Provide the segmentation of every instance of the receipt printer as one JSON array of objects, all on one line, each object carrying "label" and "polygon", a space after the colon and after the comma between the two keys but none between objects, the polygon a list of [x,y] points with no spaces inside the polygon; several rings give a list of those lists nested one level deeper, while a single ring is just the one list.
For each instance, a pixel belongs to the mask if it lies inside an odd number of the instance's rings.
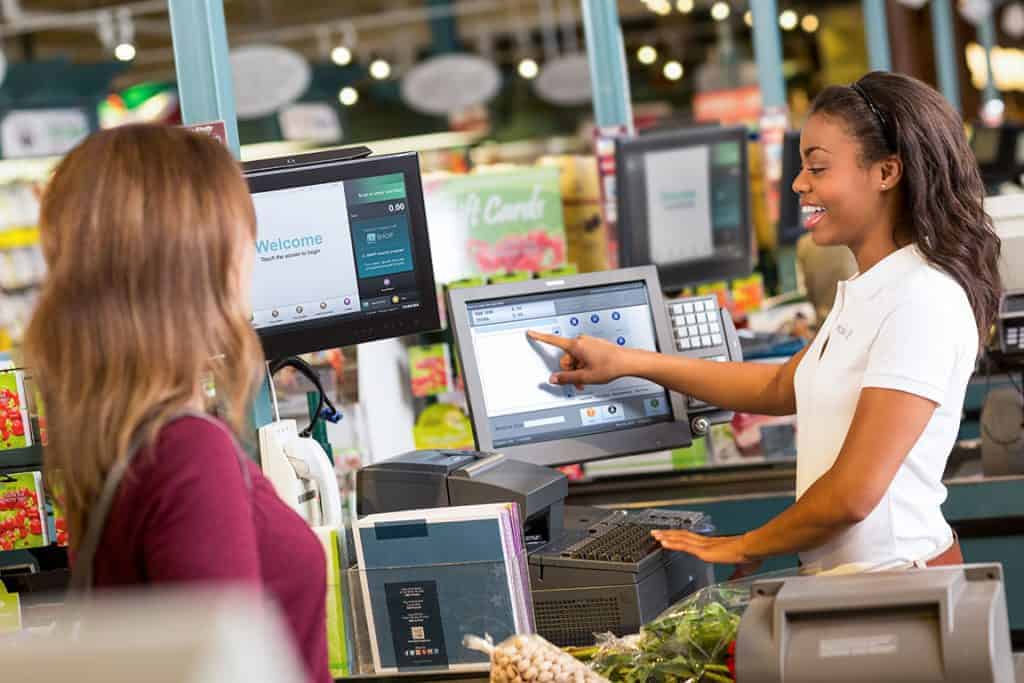
[{"label": "receipt printer", "polygon": [[507,458],[500,454],[484,452],[422,450],[410,452],[360,469],[357,474],[357,516],[405,510],[494,503],[500,501],[516,502],[524,519],[524,537],[528,546],[549,542],[553,532],[562,530],[564,518],[564,501],[568,493],[568,481],[564,474],[553,469]]},{"label": "receipt printer", "polygon": [[1013,683],[1015,678],[1002,567],[995,563],[840,576],[806,576],[756,582],[738,631],[736,655],[736,679],[745,683],[839,683],[869,681],[881,683],[892,681],[998,683]]}]

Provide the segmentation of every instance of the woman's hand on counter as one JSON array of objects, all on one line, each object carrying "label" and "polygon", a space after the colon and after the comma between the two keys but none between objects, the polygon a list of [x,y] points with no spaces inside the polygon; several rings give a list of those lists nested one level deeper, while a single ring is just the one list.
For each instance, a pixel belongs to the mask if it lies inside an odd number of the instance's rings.
[{"label": "woman's hand on counter", "polygon": [[604,384],[633,373],[630,362],[634,355],[641,352],[620,346],[603,339],[585,335],[581,335],[572,339],[530,330],[526,333],[530,339],[556,347],[564,352],[560,362],[561,371],[552,374],[549,380],[550,384],[565,385],[573,384],[580,390],[584,385]]},{"label": "woman's hand on counter", "polygon": [[709,563],[745,565],[756,560],[750,557],[746,549],[745,536],[710,537],[681,530],[658,530],[651,533],[665,549],[689,553]]}]

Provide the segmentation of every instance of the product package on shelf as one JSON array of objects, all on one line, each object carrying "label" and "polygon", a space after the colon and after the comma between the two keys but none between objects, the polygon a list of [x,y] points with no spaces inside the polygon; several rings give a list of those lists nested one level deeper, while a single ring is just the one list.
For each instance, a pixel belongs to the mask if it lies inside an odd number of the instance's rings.
[{"label": "product package on shelf", "polygon": [[566,265],[566,239],[558,169],[549,167],[513,167],[507,170],[466,175],[428,176],[424,178],[425,201],[431,232],[434,271],[437,282],[450,282],[475,275],[497,275],[517,271],[538,272]]},{"label": "product package on shelf", "polygon": [[567,239],[568,259],[577,265],[581,273],[600,271],[608,269],[608,232],[601,213],[600,177],[595,155],[559,155],[543,157],[538,161],[538,165],[559,168],[564,218]]},{"label": "product package on shelf", "polygon": [[0,636],[7,634],[18,632],[22,629],[22,617],[20,600],[20,596],[16,593],[9,593],[2,580],[0,583]]},{"label": "product package on shelf", "polygon": [[354,648],[352,640],[352,628],[347,607],[347,586],[345,578],[346,564],[343,559],[345,555],[342,537],[337,529],[317,526],[314,530],[325,552],[327,563],[327,588],[326,611],[327,620],[329,671],[334,678],[346,677],[359,672],[354,669]]},{"label": "product package on shelf", "polygon": [[[23,371],[0,371],[0,451],[30,447],[33,442],[28,410],[28,405]],[[0,467],[3,463],[3,456],[0,452]]]},{"label": "product package on shelf", "polygon": [[357,521],[355,530],[356,550],[374,669],[377,674],[404,671],[486,671],[489,667],[489,656],[466,647],[463,640],[466,635],[487,634],[498,640],[534,631],[532,604],[521,518],[515,503],[443,508],[372,515]]},{"label": "product package on shelf", "polygon": [[460,406],[448,403],[435,403],[426,407],[419,415],[413,430],[414,444],[417,449],[430,450],[447,450],[472,449],[475,444],[471,421]]},{"label": "product package on shelf", "polygon": [[0,550],[10,550],[42,547],[48,545],[48,532],[46,524],[41,474],[37,472],[24,472],[15,474],[0,474]]},{"label": "product package on shelf", "polygon": [[410,347],[408,353],[410,379],[413,396],[419,398],[434,396],[452,391],[454,385],[451,366],[449,359],[449,348],[447,343],[439,343],[427,345],[419,345]]}]

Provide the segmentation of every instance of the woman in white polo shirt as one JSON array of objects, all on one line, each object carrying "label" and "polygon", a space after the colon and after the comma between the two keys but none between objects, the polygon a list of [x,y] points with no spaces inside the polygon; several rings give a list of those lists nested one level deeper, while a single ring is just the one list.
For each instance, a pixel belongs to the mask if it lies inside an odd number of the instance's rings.
[{"label": "woman in white polo shirt", "polygon": [[719,363],[624,349],[598,339],[535,337],[565,349],[561,371],[550,378],[554,384],[600,384],[625,375],[639,376],[721,407],[758,414],[797,414],[797,503],[763,526],[738,536],[708,538],[680,531],[655,532],[663,546],[749,571],[768,557],[797,552],[810,570],[829,570],[844,566],[865,569],[962,563],[959,546],[939,507],[947,495],[941,477],[957,434],[966,386],[997,311],[1000,289],[997,265],[1000,243],[982,206],[984,187],[958,115],[937,92],[914,78],[875,71],[851,86],[828,87],[815,101],[801,136],[803,168],[792,187],[800,195],[805,225],[818,245],[847,245],[858,262],[858,275],[838,286],[835,304],[813,343],[785,364]]}]

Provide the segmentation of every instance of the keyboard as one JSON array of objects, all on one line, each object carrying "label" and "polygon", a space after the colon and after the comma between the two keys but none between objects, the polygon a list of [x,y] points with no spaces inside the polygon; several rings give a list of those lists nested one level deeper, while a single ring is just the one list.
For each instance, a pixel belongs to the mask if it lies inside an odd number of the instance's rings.
[{"label": "keyboard", "polygon": [[650,534],[655,529],[684,529],[706,534],[711,529],[702,513],[660,510],[646,510],[641,512],[616,512],[588,529],[588,536],[560,552],[563,558],[595,561],[637,563],[660,550],[660,545]]},{"label": "keyboard", "polygon": [[651,536],[651,530],[639,524],[627,523],[608,528],[605,532],[588,539],[577,546],[563,553],[563,556],[575,559],[639,563],[642,559],[656,550],[660,544]]}]

